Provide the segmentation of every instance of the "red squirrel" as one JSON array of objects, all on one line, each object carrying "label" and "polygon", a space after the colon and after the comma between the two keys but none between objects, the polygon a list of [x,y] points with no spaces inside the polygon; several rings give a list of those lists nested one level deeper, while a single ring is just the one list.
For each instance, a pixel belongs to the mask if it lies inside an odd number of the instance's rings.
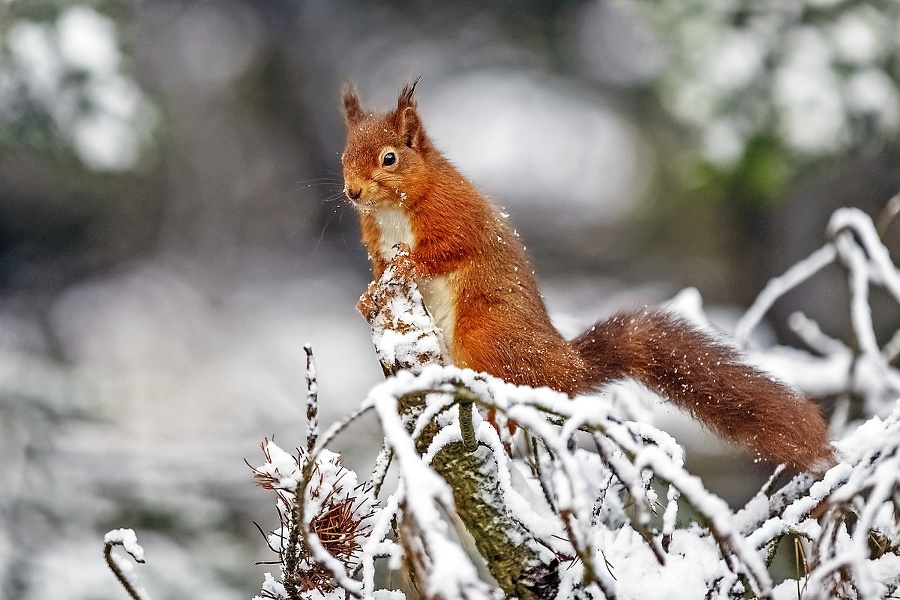
[{"label": "red squirrel", "polygon": [[400,248],[410,253],[405,261],[437,326],[442,330],[452,364],[490,374],[513,384],[552,388],[571,396],[594,391],[613,380],[633,378],[677,404],[715,432],[764,458],[797,470],[821,471],[835,463],[825,424],[817,406],[785,385],[743,362],[737,351],[664,309],[624,312],[598,323],[571,341],[566,339],[553,327],[523,246],[502,213],[435,148],[425,131],[416,107],[414,82],[401,89],[396,108],[382,114],[364,110],[354,88],[346,84],[341,95],[347,131],[346,147],[341,157],[346,194],[359,213],[363,241],[368,251],[376,282]]}]

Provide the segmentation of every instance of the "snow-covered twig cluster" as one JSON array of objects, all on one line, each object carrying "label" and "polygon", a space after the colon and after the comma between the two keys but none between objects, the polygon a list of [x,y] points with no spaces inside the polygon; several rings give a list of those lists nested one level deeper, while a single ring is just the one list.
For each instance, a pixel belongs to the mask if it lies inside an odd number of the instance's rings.
[{"label": "snow-covered twig cluster", "polygon": [[[735,337],[739,345],[746,346],[751,333],[774,303],[785,294],[834,262],[846,268],[850,298],[849,314],[855,338],[849,344],[829,336],[811,319],[799,312],[792,315],[789,324],[809,347],[809,351],[781,347],[767,348],[756,353],[755,357],[762,366],[806,393],[816,396],[851,394],[864,400],[861,413],[865,416],[886,416],[891,413],[900,394],[900,372],[892,364],[900,354],[900,330],[881,346],[877,342],[869,300],[871,286],[884,288],[900,309],[900,276],[870,217],[858,209],[844,208],[833,213],[828,226],[829,242],[780,276],[770,281],[736,327]],[[840,429],[844,423],[833,423]]]},{"label": "snow-covered twig cluster", "polygon": [[[361,542],[370,531],[379,511],[369,485],[358,483],[356,473],[344,467],[340,456],[318,445],[318,389],[315,365],[311,348],[307,346],[307,448],[292,455],[267,438],[261,445],[266,462],[252,471],[259,486],[275,492],[280,527],[267,536],[268,547],[277,554],[281,568],[279,580],[267,573],[260,597],[275,600],[305,598],[345,598],[348,591],[358,597],[358,583],[351,578],[361,567]],[[326,444],[340,428],[336,428],[325,438]]]},{"label": "snow-covered twig cluster", "polygon": [[[281,571],[279,580],[267,574],[261,597],[273,599],[311,597],[345,598],[345,590],[340,588],[352,583],[349,576],[360,566],[360,542],[370,530],[377,508],[366,486],[358,484],[355,473],[343,467],[340,456],[324,449],[311,459],[309,454],[299,450],[297,455],[288,454],[269,439],[262,446],[266,462],[255,470],[255,477],[259,485],[274,492],[281,526],[266,538],[270,548],[278,554]],[[297,490],[304,492],[302,506],[296,505]]]},{"label": "snow-covered twig cluster", "polygon": [[862,425],[852,434],[836,444],[844,460],[817,482],[808,476],[799,476],[777,492],[762,491],[735,515],[734,521],[744,537],[758,550],[772,554],[778,542],[787,534],[800,539],[805,554],[806,572],[802,581],[787,582],[782,586],[802,589],[808,598],[894,598],[900,586],[900,403],[893,412],[886,420],[874,417]]}]

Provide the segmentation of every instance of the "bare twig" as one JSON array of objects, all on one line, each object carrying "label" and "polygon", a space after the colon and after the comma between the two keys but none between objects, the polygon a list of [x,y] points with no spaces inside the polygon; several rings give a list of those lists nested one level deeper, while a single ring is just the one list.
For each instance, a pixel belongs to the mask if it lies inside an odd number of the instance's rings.
[{"label": "bare twig", "polygon": [[305,345],[304,350],[306,354],[307,361],[306,372],[307,396],[307,440],[307,452],[310,456],[314,454],[319,435],[318,418],[318,389],[316,367],[312,349],[310,345]]}]

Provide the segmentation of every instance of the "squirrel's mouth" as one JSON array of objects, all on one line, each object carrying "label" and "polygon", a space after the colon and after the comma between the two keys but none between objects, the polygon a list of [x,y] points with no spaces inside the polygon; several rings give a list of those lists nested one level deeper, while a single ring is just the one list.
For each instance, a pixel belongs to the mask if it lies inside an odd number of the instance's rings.
[{"label": "squirrel's mouth", "polygon": [[346,197],[349,199],[351,205],[356,209],[365,212],[371,210],[375,208],[376,203],[367,199],[355,199],[349,196]]},{"label": "squirrel's mouth", "polygon": [[362,198],[362,190],[345,187],[344,190],[344,195],[356,209],[364,211],[371,209],[374,206],[375,202],[368,198]]},{"label": "squirrel's mouth", "polygon": [[355,204],[359,204],[362,193],[362,189],[359,187],[352,187],[346,184],[345,185],[343,191],[344,194],[349,200]]},{"label": "squirrel's mouth", "polygon": [[407,200],[407,193],[395,191],[393,193],[388,192],[380,188],[372,189],[372,187],[365,188],[352,186],[346,183],[343,192],[345,196],[355,208],[363,211],[367,211],[376,208],[376,206],[398,206],[403,207]]}]

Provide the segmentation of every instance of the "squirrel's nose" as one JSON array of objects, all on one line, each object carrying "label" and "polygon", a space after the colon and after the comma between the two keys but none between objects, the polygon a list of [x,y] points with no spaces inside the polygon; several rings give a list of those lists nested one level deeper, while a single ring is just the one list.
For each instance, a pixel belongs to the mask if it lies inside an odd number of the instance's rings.
[{"label": "squirrel's nose", "polygon": [[345,187],[345,194],[352,200],[358,200],[360,197],[362,192],[361,188],[355,188]]}]

